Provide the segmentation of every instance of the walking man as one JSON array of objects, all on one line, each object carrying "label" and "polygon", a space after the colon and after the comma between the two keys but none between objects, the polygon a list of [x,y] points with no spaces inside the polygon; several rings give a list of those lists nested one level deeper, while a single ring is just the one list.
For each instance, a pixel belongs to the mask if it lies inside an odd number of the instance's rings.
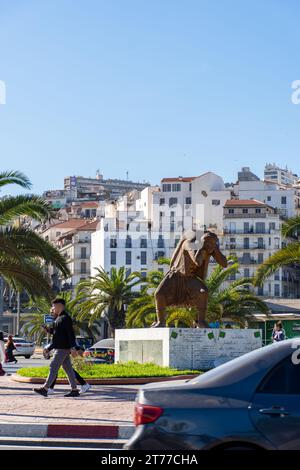
[{"label": "walking man", "polygon": [[53,301],[52,306],[53,313],[56,318],[53,329],[51,329],[44,327],[50,334],[53,334],[52,343],[52,349],[55,349],[55,353],[50,365],[50,371],[43,387],[39,388],[34,388],[33,391],[45,397],[48,395],[48,390],[56,378],[60,366],[62,366],[68,378],[72,390],[64,396],[67,397],[79,397],[79,392],[77,388],[75,374],[71,364],[70,355],[71,351],[76,349],[76,341],[74,331],[73,332],[72,320],[65,310],[65,299],[59,298]]}]

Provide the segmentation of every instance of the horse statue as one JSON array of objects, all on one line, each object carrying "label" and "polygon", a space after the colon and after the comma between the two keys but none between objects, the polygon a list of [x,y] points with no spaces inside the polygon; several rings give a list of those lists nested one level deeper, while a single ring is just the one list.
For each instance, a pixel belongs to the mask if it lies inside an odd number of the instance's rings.
[{"label": "horse statue", "polygon": [[196,307],[198,314],[198,327],[209,327],[204,317],[206,316],[208,301],[208,290],[205,284],[209,261],[211,256],[215,259],[217,263],[223,267],[227,267],[227,259],[221,252],[218,245],[218,239],[217,235],[207,230],[201,238],[202,246],[197,250],[195,249],[196,233],[192,231],[188,231],[180,240],[175,250],[171,259],[170,268],[157,288],[154,294],[156,307],[157,321],[150,326],[155,327],[166,327],[166,307],[173,306]]}]

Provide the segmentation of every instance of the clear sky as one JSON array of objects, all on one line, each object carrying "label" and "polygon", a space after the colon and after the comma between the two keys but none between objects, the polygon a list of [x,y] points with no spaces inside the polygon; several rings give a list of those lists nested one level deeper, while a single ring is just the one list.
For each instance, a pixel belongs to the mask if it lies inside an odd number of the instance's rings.
[{"label": "clear sky", "polygon": [[266,161],[286,165],[299,174],[300,105],[291,104],[291,83],[300,78],[300,2],[296,0],[24,0],[0,0],[0,79],[6,84],[6,105],[0,105],[0,170],[19,169],[32,179],[34,192],[63,187],[63,177],[67,175],[94,176],[98,168],[106,177],[125,178],[128,170],[130,179],[158,184],[163,176],[196,176],[211,169],[228,181],[235,181],[240,166],[248,166],[261,177]]}]

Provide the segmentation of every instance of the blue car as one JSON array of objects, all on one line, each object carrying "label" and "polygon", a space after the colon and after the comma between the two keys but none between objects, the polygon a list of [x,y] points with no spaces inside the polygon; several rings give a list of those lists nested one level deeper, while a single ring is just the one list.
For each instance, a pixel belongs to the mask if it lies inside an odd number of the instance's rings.
[{"label": "blue car", "polygon": [[128,450],[273,450],[300,450],[300,337],[279,342],[251,352],[224,364],[189,381],[179,381],[150,384],[140,389],[136,400],[135,417],[136,431],[124,447]]}]

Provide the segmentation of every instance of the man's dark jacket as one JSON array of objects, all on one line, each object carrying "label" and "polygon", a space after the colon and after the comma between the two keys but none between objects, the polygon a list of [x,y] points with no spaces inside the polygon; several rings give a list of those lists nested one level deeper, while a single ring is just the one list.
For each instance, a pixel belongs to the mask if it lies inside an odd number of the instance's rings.
[{"label": "man's dark jacket", "polygon": [[71,317],[64,310],[56,319],[54,324],[54,328],[50,332],[53,336],[51,346],[49,349],[70,349],[76,346],[76,340],[73,328],[73,323]]}]

